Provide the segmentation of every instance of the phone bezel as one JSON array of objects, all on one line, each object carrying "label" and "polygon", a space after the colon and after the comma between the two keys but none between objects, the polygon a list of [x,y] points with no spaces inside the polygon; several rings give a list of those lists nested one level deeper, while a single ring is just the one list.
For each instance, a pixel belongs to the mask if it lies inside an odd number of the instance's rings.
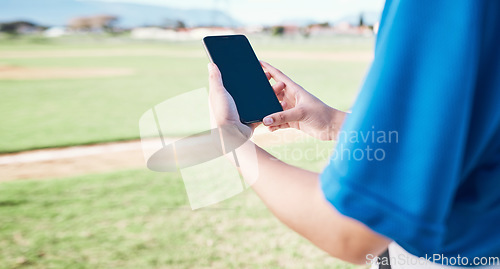
[{"label": "phone bezel", "polygon": [[[208,57],[211,63],[214,63],[209,51],[206,45],[206,39],[211,38],[221,38],[225,39],[244,38],[251,46],[250,42],[246,36],[242,34],[238,34],[234,35],[230,35],[210,36],[205,36],[202,40],[203,46]],[[240,121],[245,124],[249,124],[262,122],[263,118],[255,120],[249,121],[243,121],[240,116]],[[255,52],[252,47],[253,52],[255,55]],[[264,71],[262,69],[263,74],[265,75]],[[283,110],[280,105],[281,111],[283,111]]]}]

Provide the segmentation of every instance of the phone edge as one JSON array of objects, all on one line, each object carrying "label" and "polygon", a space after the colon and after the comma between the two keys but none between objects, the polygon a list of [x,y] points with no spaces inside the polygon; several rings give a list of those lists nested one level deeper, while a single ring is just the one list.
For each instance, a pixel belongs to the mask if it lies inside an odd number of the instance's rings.
[{"label": "phone edge", "polygon": [[205,38],[209,36],[205,36],[202,40],[202,43],[205,51],[208,57],[210,62],[213,63],[214,63],[212,58],[209,52],[205,42]]},{"label": "phone edge", "polygon": [[[205,40],[208,37],[220,37],[229,36],[227,35],[222,35],[220,36],[206,36],[202,39],[202,43],[205,51],[211,63],[215,63],[214,62],[208,49],[206,45]],[[240,122],[247,125],[249,124],[262,122],[263,120],[263,118],[258,120],[250,121],[243,121],[240,116]],[[238,34],[236,35],[229,35],[232,36],[243,36],[247,41],[250,45],[250,47],[252,47],[249,39],[244,35],[242,34]],[[257,59],[258,62],[259,60],[257,56],[256,53],[253,49],[252,50]]]}]

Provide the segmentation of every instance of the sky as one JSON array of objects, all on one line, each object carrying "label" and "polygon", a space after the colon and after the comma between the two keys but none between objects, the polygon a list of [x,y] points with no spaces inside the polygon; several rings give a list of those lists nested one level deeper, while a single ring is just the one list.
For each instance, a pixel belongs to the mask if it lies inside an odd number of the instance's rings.
[{"label": "sky", "polygon": [[312,19],[316,21],[334,21],[350,15],[356,15],[362,12],[381,12],[385,1],[383,0],[97,0],[101,1],[131,3],[141,3],[167,6],[187,9],[194,8],[200,8],[211,9],[216,8],[226,12],[237,20],[247,24],[271,24],[278,23],[289,20]]}]

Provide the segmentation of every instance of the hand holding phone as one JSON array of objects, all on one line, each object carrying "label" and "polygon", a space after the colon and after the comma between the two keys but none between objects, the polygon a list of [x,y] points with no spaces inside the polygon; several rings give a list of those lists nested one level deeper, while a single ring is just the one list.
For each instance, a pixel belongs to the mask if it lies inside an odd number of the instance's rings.
[{"label": "hand holding phone", "polygon": [[259,122],[266,116],[283,110],[251,46],[247,38],[243,35],[230,35],[228,36],[208,36],[203,39],[203,43],[212,62],[216,64],[219,69],[222,76],[222,81],[225,88],[234,100],[241,122],[247,124]]}]

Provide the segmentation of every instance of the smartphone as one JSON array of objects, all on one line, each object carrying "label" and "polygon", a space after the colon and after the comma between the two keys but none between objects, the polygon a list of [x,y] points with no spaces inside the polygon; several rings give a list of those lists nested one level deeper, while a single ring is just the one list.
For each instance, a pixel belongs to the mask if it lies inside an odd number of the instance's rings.
[{"label": "smartphone", "polygon": [[261,122],[264,117],[277,112],[282,111],[282,107],[275,94],[247,38],[243,35],[228,35],[226,36],[208,36],[203,39],[204,46],[211,61],[217,65],[221,73],[224,87],[234,99],[240,118],[241,122],[247,124],[257,122]]}]

